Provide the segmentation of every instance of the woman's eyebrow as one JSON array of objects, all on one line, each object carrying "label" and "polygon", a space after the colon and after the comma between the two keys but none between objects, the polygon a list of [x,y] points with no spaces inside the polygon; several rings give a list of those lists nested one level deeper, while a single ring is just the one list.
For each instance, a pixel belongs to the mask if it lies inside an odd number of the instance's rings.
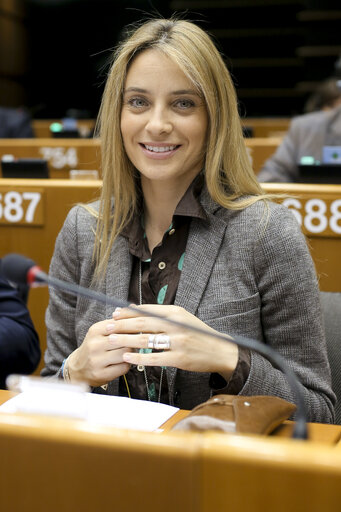
[{"label": "woman's eyebrow", "polygon": [[[173,95],[186,95],[184,94],[190,95],[194,95],[199,96],[199,94],[196,90],[192,89],[182,89],[180,90],[172,91],[168,94]],[[126,88],[123,93],[135,92],[139,93],[148,94],[149,92],[148,90],[141,88],[133,86]]]},{"label": "woman's eyebrow", "polygon": [[197,91],[193,89],[181,89],[183,90],[179,90],[171,92],[170,94],[175,95],[187,95],[185,94],[192,95],[199,95],[198,91]]},{"label": "woman's eyebrow", "polygon": [[144,89],[137,87],[129,87],[125,89],[124,88],[124,93],[133,92],[144,93],[148,93],[148,91]]}]

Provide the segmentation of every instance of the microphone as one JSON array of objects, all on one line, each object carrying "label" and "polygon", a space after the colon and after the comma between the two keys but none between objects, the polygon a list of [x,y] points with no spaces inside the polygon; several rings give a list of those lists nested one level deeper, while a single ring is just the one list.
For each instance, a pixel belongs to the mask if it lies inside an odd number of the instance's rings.
[{"label": "microphone", "polygon": [[[2,258],[1,263],[1,272],[8,280],[21,284],[25,284],[33,287],[46,284],[54,288],[60,289],[75,295],[80,296],[117,307],[124,307],[136,312],[140,315],[151,316],[186,329],[190,329],[201,334],[208,335],[207,331],[201,328],[188,325],[178,321],[169,319],[161,315],[143,311],[125,301],[119,299],[115,297],[109,297],[103,293],[92,290],[73,283],[64,281],[53,277],[44,272],[34,261],[19,254],[11,253]],[[258,341],[240,336],[235,336],[231,337],[227,335],[219,333],[209,333],[209,335],[221,340],[231,342],[237,345],[260,353],[281,370],[286,377],[292,391],[296,398],[296,406],[297,404],[296,417],[292,437],[295,439],[308,439],[307,426],[307,411],[299,379],[283,357],[272,348],[265,344]]]}]

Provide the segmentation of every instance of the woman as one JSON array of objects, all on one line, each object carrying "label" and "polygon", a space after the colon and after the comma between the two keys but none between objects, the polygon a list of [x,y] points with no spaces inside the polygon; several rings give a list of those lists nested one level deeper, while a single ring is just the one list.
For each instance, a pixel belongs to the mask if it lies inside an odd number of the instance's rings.
[{"label": "woman", "polygon": [[303,236],[292,214],[284,207],[268,200],[256,180],[245,149],[234,87],[221,57],[207,34],[189,21],[152,20],[139,27],[118,49],[107,80],[99,116],[102,157],[103,187],[99,203],[72,208],[58,237],[50,271],[53,275],[134,303],[139,311],[159,314],[204,329],[208,334],[203,335],[124,308],[112,312],[111,307],[52,290],[47,314],[48,344],[43,375],[57,375],[69,380],[85,380],[98,391],[165,402],[189,409],[206,400],[214,393],[251,395],[269,394],[293,401],[292,393],[284,375],[263,356],[211,336],[215,332],[248,336],[270,345],[283,354],[302,382],[310,421],[332,421],[334,396],[330,387],[330,376],[320,312],[319,295],[314,267]]}]

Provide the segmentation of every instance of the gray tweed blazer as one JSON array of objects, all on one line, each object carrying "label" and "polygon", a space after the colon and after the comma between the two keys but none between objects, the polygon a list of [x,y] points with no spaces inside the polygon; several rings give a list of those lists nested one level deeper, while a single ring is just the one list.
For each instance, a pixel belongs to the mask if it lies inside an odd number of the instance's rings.
[{"label": "gray tweed blazer", "polygon": [[[212,201],[204,189],[201,202],[207,214],[207,221],[192,219],[184,262],[175,302],[220,332],[253,338],[271,346],[283,356],[299,378],[311,421],[332,422],[335,397],[331,389],[330,374],[321,314],[318,284],[313,263],[303,235],[297,222],[290,211],[282,205],[260,201],[241,211],[224,209]],[[63,359],[81,344],[92,323],[111,317],[113,307],[50,289],[50,300],[46,315],[48,337],[43,376],[59,375]],[[57,238],[49,273],[55,277],[89,287],[94,268],[91,257],[94,240],[95,219],[80,205],[71,209]],[[252,352],[250,373],[240,395],[274,395],[294,402],[293,394],[283,373],[257,352]],[[208,399],[212,392],[209,385],[209,374],[192,372],[168,368],[167,373],[171,405],[176,394],[179,398],[179,408],[190,409]],[[127,240],[119,236],[112,250],[107,272],[99,291],[127,301],[132,263]],[[108,385],[108,394],[118,394],[118,378]]]},{"label": "gray tweed blazer", "polygon": [[260,182],[297,182],[299,178],[299,173],[298,164],[303,156],[311,156],[316,160],[321,161],[323,146],[329,145],[332,146],[341,146],[341,107],[329,111],[320,111],[302,115],[294,118],[291,123],[288,132],[272,157],[266,161],[257,177]]}]

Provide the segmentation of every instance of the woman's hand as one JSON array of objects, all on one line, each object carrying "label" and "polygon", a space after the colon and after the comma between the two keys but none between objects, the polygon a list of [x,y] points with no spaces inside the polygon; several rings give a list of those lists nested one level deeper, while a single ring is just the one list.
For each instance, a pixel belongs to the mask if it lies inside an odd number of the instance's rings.
[{"label": "woman's hand", "polygon": [[[209,335],[217,332],[179,306],[152,305],[134,306],[134,311],[128,308],[118,309],[113,313],[113,317],[115,326],[111,338],[113,346],[124,351],[123,359],[126,363],[147,366],[170,366],[185,370],[197,372],[219,372],[227,381],[235,369],[238,361],[238,349],[235,344],[215,338]],[[170,350],[145,354],[135,353],[132,349],[148,348],[148,341],[151,334],[167,334],[170,339]],[[161,319],[139,313],[140,310],[146,313],[150,312],[184,324],[205,330],[205,335],[170,323]]]},{"label": "woman's hand", "polygon": [[71,381],[81,381],[86,382],[92,386],[101,386],[122,375],[128,372],[131,365],[123,360],[123,355],[130,350],[125,347],[120,347],[116,340],[112,342],[111,336],[116,326],[113,320],[106,320],[93,324],[90,328],[81,346],[79,347],[69,356],[67,364]]}]

